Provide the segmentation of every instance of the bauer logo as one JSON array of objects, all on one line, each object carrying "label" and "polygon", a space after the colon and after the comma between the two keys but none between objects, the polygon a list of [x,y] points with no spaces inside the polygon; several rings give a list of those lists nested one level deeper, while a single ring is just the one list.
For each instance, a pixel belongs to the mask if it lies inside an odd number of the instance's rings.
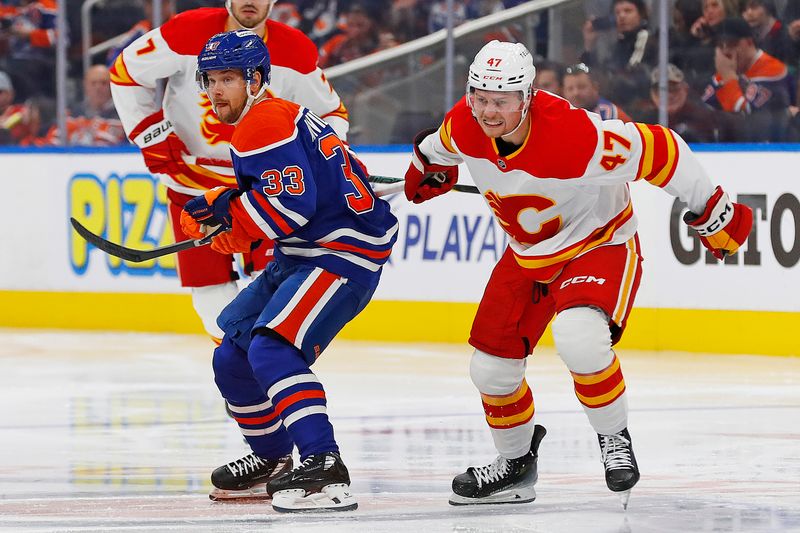
[{"label": "bauer logo", "polygon": [[[148,249],[171,244],[174,240],[168,219],[166,201],[166,189],[148,173],[112,174],[102,177],[92,173],[77,173],[71,177],[68,188],[67,205],[68,213],[93,233],[124,246],[139,249]],[[153,276],[176,276],[175,255],[164,256],[158,259],[137,263],[130,263],[104,253],[95,248],[69,228],[70,263],[74,272],[79,275],[86,275],[89,269],[104,268],[114,275]]]}]

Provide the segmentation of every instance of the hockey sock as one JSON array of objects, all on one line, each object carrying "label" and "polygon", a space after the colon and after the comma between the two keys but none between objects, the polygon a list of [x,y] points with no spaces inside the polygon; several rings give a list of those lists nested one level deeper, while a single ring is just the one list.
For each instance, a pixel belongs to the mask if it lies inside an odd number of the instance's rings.
[{"label": "hockey sock", "polygon": [[531,436],[533,432],[533,419],[535,410],[532,393],[524,377],[518,388],[509,394],[497,395],[492,395],[480,393],[487,422],[490,426],[494,442],[499,452],[508,459],[513,459],[521,456],[529,451]]},{"label": "hockey sock", "polygon": [[612,351],[612,360],[608,366],[593,373],[583,373],[571,372],[574,383],[575,394],[582,405],[591,425],[598,434],[614,434],[627,427],[628,406],[625,391],[625,383],[618,358]]},{"label": "hockey sock", "polygon": [[216,383],[241,431],[254,453],[262,457],[274,459],[291,453],[293,446],[292,440],[259,383],[254,377],[246,354],[226,337],[221,345],[215,350],[213,362]]},{"label": "hockey sock", "polygon": [[326,399],[323,387],[299,351],[283,340],[263,335],[256,335],[252,341],[248,354],[254,374],[260,383],[267,391],[267,395],[300,453],[301,460],[308,456],[324,452],[338,451],[332,427],[326,412]]}]

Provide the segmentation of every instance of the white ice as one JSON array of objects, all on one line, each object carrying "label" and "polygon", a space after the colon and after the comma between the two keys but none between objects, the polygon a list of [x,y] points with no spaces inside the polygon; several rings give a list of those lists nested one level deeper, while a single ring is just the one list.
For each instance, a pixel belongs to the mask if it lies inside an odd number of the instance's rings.
[{"label": "white ice", "polygon": [[247,453],[236,425],[226,416],[212,377],[210,340],[199,336],[0,330],[0,530],[13,532],[110,531],[155,531],[452,532],[724,532],[800,531],[800,358],[619,351],[631,405],[630,428],[642,476],[624,513],[616,495],[606,490],[597,440],[575,398],[569,373],[552,350],[539,350],[529,363],[528,380],[534,392],[537,421],[549,430],[541,446],[536,501],[530,504],[457,508],[447,505],[451,479],[471,464],[486,464],[495,457],[479,399],[468,377],[469,346],[335,342],[314,367],[326,387],[330,414],[360,507],[356,512],[289,516],[276,513],[265,503],[227,504],[208,500],[210,470]]}]

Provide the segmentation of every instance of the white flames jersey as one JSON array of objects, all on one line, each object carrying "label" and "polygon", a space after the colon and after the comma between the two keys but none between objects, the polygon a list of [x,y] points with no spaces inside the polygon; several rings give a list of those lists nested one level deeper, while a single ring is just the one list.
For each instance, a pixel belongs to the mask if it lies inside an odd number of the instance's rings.
[{"label": "white flames jersey", "polygon": [[464,98],[448,112],[437,134],[428,135],[419,146],[431,163],[449,165],[465,162],[475,183],[500,224],[510,237],[510,245],[519,264],[528,269],[535,279],[546,282],[554,278],[569,260],[600,245],[623,244],[635,235],[637,224],[631,201],[628,182],[643,179],[686,201],[692,211],[702,213],[714,189],[706,173],[683,140],[671,130],[660,126],[601,119],[597,114],[571,107],[567,101],[544,91],[538,91],[533,97],[530,110],[531,129],[522,146],[510,155],[500,155],[496,141],[485,136]]},{"label": "white flames jersey", "polygon": [[[226,30],[227,10],[223,8],[202,8],[181,13],[133,42],[120,53],[111,70],[111,88],[114,101],[127,135],[147,117],[158,111],[159,107],[154,101],[157,80],[167,78],[167,84],[163,104],[165,117],[173,123],[176,133],[199,163],[205,167],[207,178],[201,182],[187,180],[183,175],[166,177],[167,185],[180,192],[196,194],[218,185],[235,186],[236,182],[231,167],[229,145],[235,127],[219,122],[206,95],[198,89],[195,79],[197,56],[210,37]],[[278,22],[267,20],[265,39],[271,59],[271,94],[307,107],[331,125],[340,138],[345,139],[349,124],[347,112],[340,99],[317,65],[318,52],[315,46],[303,33]]]}]

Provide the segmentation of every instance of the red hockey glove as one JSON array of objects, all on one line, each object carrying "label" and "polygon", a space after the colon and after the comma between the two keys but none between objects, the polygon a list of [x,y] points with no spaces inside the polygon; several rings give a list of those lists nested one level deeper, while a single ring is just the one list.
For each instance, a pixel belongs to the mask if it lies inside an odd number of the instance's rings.
[{"label": "red hockey glove", "polygon": [[405,176],[405,194],[407,199],[415,203],[420,203],[450,191],[458,180],[458,167],[434,164],[430,163],[427,158],[419,149],[419,144],[429,135],[435,133],[437,129],[429,129],[421,132],[414,138],[414,151],[411,162]]},{"label": "red hockey glove", "polygon": [[183,211],[196,221],[209,226],[215,226],[222,225],[226,227],[230,227],[232,223],[232,217],[230,211],[230,203],[232,199],[237,197],[242,193],[237,189],[233,189],[221,186],[206,191],[203,195],[192,198],[184,206]]},{"label": "red hockey glove", "polygon": [[251,244],[256,241],[250,237],[233,218],[231,230],[220,234],[212,238],[211,249],[219,253],[224,254],[231,255],[235,253],[243,253],[251,251]]},{"label": "red hockey glove", "polygon": [[727,194],[718,185],[713,194],[707,202],[704,212],[699,215],[688,211],[684,216],[684,222],[697,231],[703,244],[716,258],[721,260],[727,255],[734,254],[747,239],[753,224],[753,217],[751,208],[745,205],[731,202]]},{"label": "red hockey glove", "polygon": [[175,133],[172,123],[164,117],[163,109],[145,118],[131,133],[129,137],[141,150],[145,164],[151,173],[160,173],[172,175],[180,173],[182,169],[182,153],[188,153],[188,149]]}]

